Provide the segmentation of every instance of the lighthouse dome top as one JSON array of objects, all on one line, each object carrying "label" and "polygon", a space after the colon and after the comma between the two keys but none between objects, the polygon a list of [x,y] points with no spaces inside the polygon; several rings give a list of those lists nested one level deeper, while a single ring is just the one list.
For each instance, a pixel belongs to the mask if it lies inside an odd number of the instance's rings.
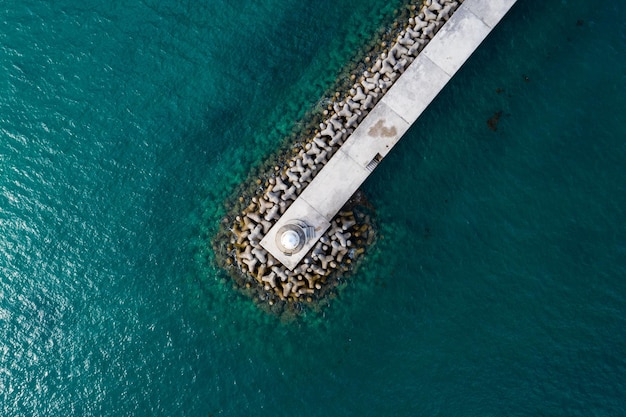
[{"label": "lighthouse dome top", "polygon": [[283,247],[288,250],[292,251],[297,248],[300,242],[300,238],[297,232],[293,230],[286,230],[281,234],[280,238],[280,242]]},{"label": "lighthouse dome top", "polygon": [[291,255],[301,251],[308,241],[314,234],[313,228],[301,221],[292,221],[282,226],[276,234],[275,239],[276,247],[286,255]]}]

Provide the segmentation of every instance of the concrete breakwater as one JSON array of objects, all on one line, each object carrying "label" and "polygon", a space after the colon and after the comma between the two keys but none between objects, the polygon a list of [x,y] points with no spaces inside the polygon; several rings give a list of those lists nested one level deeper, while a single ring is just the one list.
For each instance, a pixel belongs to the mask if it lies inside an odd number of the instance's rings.
[{"label": "concrete breakwater", "polygon": [[[354,83],[348,91],[336,95],[335,100],[323,113],[324,118],[310,138],[300,138],[303,144],[294,156],[280,166],[275,166],[265,181],[258,180],[258,192],[250,198],[247,207],[234,215],[234,221],[228,224],[225,266],[235,278],[239,285],[251,291],[254,296],[270,305],[285,303],[312,302],[327,293],[330,287],[337,284],[337,275],[347,271],[372,241],[374,235],[369,218],[358,210],[343,210],[327,225],[324,233],[296,265],[286,266],[269,253],[260,243],[263,238],[354,131],[361,122],[460,5],[462,1],[426,0],[419,7],[416,3],[408,20],[399,23],[402,29],[394,41],[384,45],[381,53],[374,59],[366,59],[367,70],[350,76]],[[282,239],[278,244],[286,251],[297,248],[307,231],[305,226],[281,234]],[[371,170],[375,168],[378,161],[373,160]]]}]

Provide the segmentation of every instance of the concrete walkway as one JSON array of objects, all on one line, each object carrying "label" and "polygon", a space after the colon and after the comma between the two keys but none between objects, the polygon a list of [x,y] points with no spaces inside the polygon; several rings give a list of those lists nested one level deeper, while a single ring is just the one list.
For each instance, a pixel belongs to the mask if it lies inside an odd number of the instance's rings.
[{"label": "concrete walkway", "polygon": [[[263,238],[260,244],[291,271],[296,266],[330,226],[330,222],[376,167],[461,67],[517,0],[466,0],[462,4],[383,97],[363,120],[352,134]],[[284,225],[292,223],[304,223],[313,228],[314,232],[299,251],[289,255],[278,248],[277,233]]]}]

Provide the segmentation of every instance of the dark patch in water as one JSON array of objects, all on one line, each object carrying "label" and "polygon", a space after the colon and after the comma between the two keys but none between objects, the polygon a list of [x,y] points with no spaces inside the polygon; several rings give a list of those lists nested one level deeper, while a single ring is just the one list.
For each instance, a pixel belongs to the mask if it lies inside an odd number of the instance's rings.
[{"label": "dark patch in water", "polygon": [[493,116],[488,119],[487,122],[488,127],[493,131],[497,131],[497,126],[502,115],[502,110],[495,112]]}]

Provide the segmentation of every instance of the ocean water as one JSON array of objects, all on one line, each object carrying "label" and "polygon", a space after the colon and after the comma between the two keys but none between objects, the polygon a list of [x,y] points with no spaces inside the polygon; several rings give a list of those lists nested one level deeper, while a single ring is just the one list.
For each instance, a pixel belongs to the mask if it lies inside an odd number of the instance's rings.
[{"label": "ocean water", "polygon": [[[223,200],[322,96],[357,49],[372,36],[398,3],[380,0],[302,2],[295,0],[226,1],[130,0],[124,2],[4,0],[0,12],[0,416],[453,416],[626,416],[626,46],[626,2],[520,1],[362,187],[376,208],[381,237],[347,287],[323,312],[288,324],[266,315],[235,291],[211,262],[210,239],[224,211]],[[502,112],[495,132],[486,123],[497,112]]]}]

